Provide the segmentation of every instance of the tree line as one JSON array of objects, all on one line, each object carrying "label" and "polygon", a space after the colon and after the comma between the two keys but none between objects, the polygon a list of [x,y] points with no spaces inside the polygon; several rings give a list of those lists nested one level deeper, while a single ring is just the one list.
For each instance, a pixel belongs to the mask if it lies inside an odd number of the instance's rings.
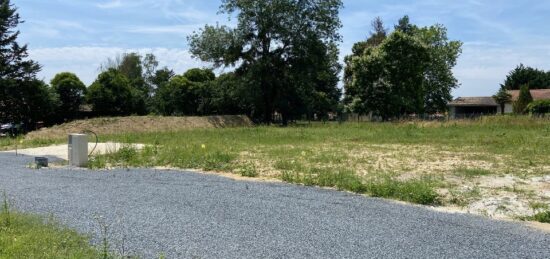
[{"label": "tree line", "polygon": [[[406,115],[429,113],[444,113],[452,97],[451,91],[460,85],[452,72],[461,52],[462,42],[448,39],[446,28],[442,25],[422,27],[412,24],[406,15],[390,31],[379,17],[372,22],[373,30],[365,40],[355,44],[350,55],[340,65],[338,45],[341,41],[339,11],[342,7],[342,0],[291,0],[269,1],[223,0],[219,11],[236,20],[236,26],[208,25],[188,36],[189,50],[195,58],[212,64],[212,68],[194,68],[180,74],[166,67],[160,67],[157,58],[151,54],[128,53],[108,60],[103,64],[95,81],[88,88],[74,73],[66,72],[56,75],[48,84],[36,78],[41,66],[28,58],[26,45],[20,46],[17,41],[20,19],[17,9],[9,0],[0,0],[0,122],[21,122],[32,125],[40,120],[50,125],[81,117],[82,107],[91,109],[90,116],[118,116],[156,114],[169,116],[227,114],[246,114],[259,123],[272,123],[277,114],[285,125],[291,121],[302,118],[325,118],[329,115],[347,112],[372,115],[387,120]],[[512,88],[525,83],[544,84],[549,81],[548,73],[534,69],[518,67],[517,71],[507,77],[506,88]],[[230,72],[217,75],[213,72],[220,68]],[[343,72],[343,92],[339,85],[341,72]]]}]

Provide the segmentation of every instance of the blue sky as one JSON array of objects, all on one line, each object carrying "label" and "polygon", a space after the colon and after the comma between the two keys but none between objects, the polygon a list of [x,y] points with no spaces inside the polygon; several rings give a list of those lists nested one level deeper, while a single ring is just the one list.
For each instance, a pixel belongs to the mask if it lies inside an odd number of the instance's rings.
[{"label": "blue sky", "polygon": [[[232,24],[225,15],[216,15],[221,0],[12,0],[26,22],[20,26],[22,43],[28,43],[31,57],[44,65],[40,77],[48,81],[58,72],[67,71],[75,72],[88,85],[96,78],[100,64],[109,57],[126,52],[154,53],[160,60],[162,66],[168,66],[180,74],[190,67],[209,66],[192,58],[187,51],[186,36],[206,24]],[[367,37],[372,19],[379,15],[390,28],[399,18],[406,14],[410,16],[413,23],[423,26],[439,23],[448,27],[450,39],[464,41],[463,53],[454,71],[461,84],[460,88],[454,91],[455,96],[481,96],[494,94],[509,71],[520,63],[548,70],[550,66],[550,1],[530,0],[461,0],[420,0],[416,1],[394,0],[344,0],[345,7],[341,12],[343,41],[341,45],[341,56],[349,54],[352,44]]]}]

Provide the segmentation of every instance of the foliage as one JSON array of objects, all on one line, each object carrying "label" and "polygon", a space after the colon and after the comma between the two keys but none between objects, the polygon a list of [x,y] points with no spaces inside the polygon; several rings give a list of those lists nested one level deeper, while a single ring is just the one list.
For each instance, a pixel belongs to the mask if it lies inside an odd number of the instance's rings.
[{"label": "foliage", "polygon": [[131,104],[131,114],[144,115],[154,111],[156,107],[154,97],[156,90],[171,79],[175,75],[173,71],[165,67],[158,69],[159,62],[157,60],[155,55],[151,54],[142,55],[134,52],[135,53],[125,53],[112,59],[110,58],[99,68],[104,72],[115,70],[127,79],[132,96],[129,100]]},{"label": "foliage", "polygon": [[423,92],[422,77],[429,60],[429,56],[427,48],[420,42],[416,39],[401,32],[395,32],[377,48],[369,48],[365,51],[364,55],[353,60],[352,68],[354,76],[353,84],[356,89],[361,88],[357,97],[364,102],[366,110],[371,111],[385,119],[398,116],[402,114],[421,112],[423,109]]},{"label": "foliage", "polygon": [[149,79],[155,91],[164,84],[169,82],[175,75],[175,74],[172,70],[165,67],[165,68],[160,69],[155,71],[153,76]]},{"label": "foliage", "polygon": [[253,97],[247,89],[242,80],[241,81],[235,73],[227,73],[221,75],[214,81],[206,85],[206,86],[210,88],[211,97],[209,101],[209,111],[211,114],[228,115],[249,114],[252,108]]},{"label": "foliage", "polygon": [[16,28],[21,22],[17,9],[9,0],[1,0],[0,3],[0,115],[0,122],[25,122],[29,128],[36,122],[46,119],[51,112],[55,101],[44,83],[36,79],[36,75],[41,69],[40,65],[33,61],[28,59],[27,45],[19,45],[17,40],[20,33]]},{"label": "foliage", "polygon": [[537,214],[532,217],[532,221],[533,220],[543,223],[550,223],[550,211],[546,211]]},{"label": "foliage", "polygon": [[514,113],[519,114],[525,114],[527,111],[527,107],[533,100],[529,89],[530,89],[528,85],[523,85],[520,90],[518,100],[515,101],[513,105],[514,111]]},{"label": "foliage", "polygon": [[207,82],[215,80],[216,76],[215,75],[212,71],[211,69],[207,69],[193,68],[194,69],[190,69],[183,74],[183,76],[192,82],[201,83]]},{"label": "foliage", "polygon": [[92,105],[94,111],[97,115],[104,116],[119,116],[132,114],[133,109],[133,91],[128,78],[117,70],[112,68],[101,73],[93,84],[89,87],[87,95],[87,102]]},{"label": "foliage", "polygon": [[[385,31],[374,34],[365,42],[360,42],[355,44],[351,55],[345,58],[346,66],[344,76],[344,85],[346,92],[345,103],[351,111],[362,114],[371,112],[385,119],[405,114],[432,113],[444,111],[448,102],[452,99],[451,91],[459,85],[452,72],[452,68],[456,65],[457,59],[461,51],[462,43],[457,41],[449,41],[445,27],[438,25],[420,28],[409,23],[409,18],[406,16],[401,19],[393,32],[378,44],[377,38],[381,38]],[[376,30],[380,30],[380,21],[375,20],[373,23]]]},{"label": "foliage", "polygon": [[66,119],[70,120],[76,118],[78,114],[80,107],[84,102],[86,87],[75,74],[67,72],[57,74],[51,81],[50,84],[54,93],[56,94],[59,99],[60,104],[56,110],[56,116],[60,119],[57,121],[62,121]]},{"label": "foliage", "polygon": [[26,81],[34,79],[36,75],[40,70],[40,65],[33,61],[27,59],[28,55],[27,50],[27,45],[20,45],[17,43],[17,39],[20,33],[16,28],[22,22],[15,6],[12,5],[10,0],[0,0],[0,54],[0,77],[1,80],[10,79],[21,81]]},{"label": "foliage", "polygon": [[505,104],[511,102],[512,98],[512,95],[508,93],[508,92],[504,86],[502,84],[501,87],[497,94],[493,96],[493,98],[496,102],[496,103],[500,105],[501,109],[501,114],[504,114],[505,112]]},{"label": "foliage", "polygon": [[0,117],[2,121],[15,122],[23,122],[26,129],[30,130],[34,129],[33,125],[38,122],[42,122],[49,123],[58,103],[57,97],[44,82],[36,79],[21,81],[8,79],[1,82],[0,107]]},{"label": "foliage", "polygon": [[527,66],[520,64],[513,70],[507,75],[504,85],[507,90],[518,90],[524,85],[529,85],[530,89],[545,89],[550,88],[550,71],[547,72]]},{"label": "foliage", "polygon": [[527,106],[527,110],[532,114],[538,115],[542,114],[546,114],[550,113],[550,100],[539,100],[532,102]]},{"label": "foliage", "polygon": [[359,96],[361,89],[354,88],[352,62],[353,58],[362,56],[365,50],[369,47],[378,47],[387,37],[388,31],[385,27],[383,21],[380,17],[376,17],[371,24],[373,30],[367,40],[355,43],[352,48],[352,54],[345,57],[344,60],[345,65],[344,70],[344,88],[346,89],[346,93],[344,97],[344,101],[348,106],[349,113],[351,112],[363,114],[367,112],[366,107],[364,107],[363,102]]},{"label": "foliage", "polygon": [[163,115],[190,115],[195,114],[198,106],[195,94],[194,84],[185,77],[183,76],[176,76],[171,78],[169,82],[162,85],[158,88],[155,98],[156,110]]},{"label": "foliage", "polygon": [[342,5],[340,0],[326,0],[300,1],[294,0],[264,1],[224,0],[220,9],[229,15],[236,15],[238,20],[237,28],[230,28],[226,26],[206,26],[198,33],[192,34],[189,39],[192,54],[204,61],[211,62],[216,66],[239,66],[236,72],[245,82],[254,99],[252,114],[255,118],[267,123],[271,122],[275,111],[281,112],[285,123],[290,116],[290,112],[297,105],[305,105],[306,101],[302,100],[302,96],[313,96],[313,89],[308,81],[318,75],[307,75],[303,77],[292,76],[300,73],[305,67],[293,64],[301,64],[310,62],[310,51],[318,48],[320,44],[325,46],[327,56],[329,45],[341,39],[337,31],[342,26],[337,14]]}]

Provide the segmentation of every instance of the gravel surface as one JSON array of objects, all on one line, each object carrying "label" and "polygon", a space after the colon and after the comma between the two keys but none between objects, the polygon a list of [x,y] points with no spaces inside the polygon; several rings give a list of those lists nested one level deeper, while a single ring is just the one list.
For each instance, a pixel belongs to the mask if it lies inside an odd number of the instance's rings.
[{"label": "gravel surface", "polygon": [[550,258],[550,234],[531,229],[519,223],[493,221],[471,215],[439,213],[429,209],[323,189],[274,183],[241,182],[213,175],[171,171],[137,170],[93,171],[74,169],[51,169],[33,170],[25,166],[34,160],[30,157],[16,157],[12,154],[0,154],[0,190],[5,190],[15,207],[22,211],[46,215],[52,214],[63,223],[82,232],[91,234],[95,243],[100,239],[98,217],[107,224],[112,248],[121,253],[151,258],[164,254],[168,258],[423,258]]}]

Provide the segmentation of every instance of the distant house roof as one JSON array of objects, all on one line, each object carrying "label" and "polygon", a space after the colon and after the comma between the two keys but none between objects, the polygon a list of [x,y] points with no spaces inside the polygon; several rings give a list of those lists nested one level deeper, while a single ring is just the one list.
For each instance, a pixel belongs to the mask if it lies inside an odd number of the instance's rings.
[{"label": "distant house roof", "polygon": [[[530,90],[533,100],[550,100],[550,89],[532,89],[534,90]],[[512,100],[515,101],[519,98],[519,90],[512,90],[507,92],[512,95]]]},{"label": "distant house roof", "polygon": [[448,104],[450,106],[477,106],[494,107],[498,106],[498,105],[495,100],[491,97],[461,97],[456,99]]}]

